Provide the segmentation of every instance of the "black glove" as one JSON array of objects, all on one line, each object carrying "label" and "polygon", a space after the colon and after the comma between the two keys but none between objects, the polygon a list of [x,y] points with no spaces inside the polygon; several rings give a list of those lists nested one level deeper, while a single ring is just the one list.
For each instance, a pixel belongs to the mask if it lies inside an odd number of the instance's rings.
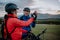
[{"label": "black glove", "polygon": [[32,15],[30,16],[34,18],[35,21],[37,18],[37,17],[36,13],[32,13],[34,14],[30,14]]}]

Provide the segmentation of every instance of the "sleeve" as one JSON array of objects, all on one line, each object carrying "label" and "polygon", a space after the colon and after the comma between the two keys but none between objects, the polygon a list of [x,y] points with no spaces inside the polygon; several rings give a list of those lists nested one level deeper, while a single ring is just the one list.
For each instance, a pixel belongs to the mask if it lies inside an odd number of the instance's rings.
[{"label": "sleeve", "polygon": [[24,33],[27,33],[29,31],[22,29],[23,34]]},{"label": "sleeve", "polygon": [[24,21],[17,19],[16,18],[14,22],[16,27],[17,25],[18,27],[21,26],[19,27],[26,26],[27,26],[31,24],[34,20],[34,18],[30,18],[28,21]]},{"label": "sleeve", "polygon": [[35,27],[36,23],[34,20],[31,24],[31,27]]}]

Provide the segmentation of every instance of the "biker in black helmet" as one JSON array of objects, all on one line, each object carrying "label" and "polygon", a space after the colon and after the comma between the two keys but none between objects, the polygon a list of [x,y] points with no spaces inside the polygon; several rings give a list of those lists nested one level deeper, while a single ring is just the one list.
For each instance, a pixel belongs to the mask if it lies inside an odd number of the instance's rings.
[{"label": "biker in black helmet", "polygon": [[[23,15],[18,19],[26,21],[30,19],[31,18],[30,13],[30,8],[26,7],[23,9]],[[35,22],[36,21],[32,22],[29,26],[21,28],[29,32],[30,35],[31,29],[32,26],[34,28],[36,24]],[[23,33],[22,35],[22,39],[26,38],[28,34],[29,33]]]},{"label": "biker in black helmet", "polygon": [[19,20],[17,17],[17,10],[18,8],[16,4],[12,3],[8,3],[7,5],[6,3],[5,10],[7,13],[7,18],[5,18],[4,23],[5,23],[4,34],[4,38],[5,40],[7,36],[7,40],[22,40],[22,32],[26,32],[23,30],[22,31],[22,27],[30,25],[34,20],[35,18],[33,15],[29,20],[25,21]]}]

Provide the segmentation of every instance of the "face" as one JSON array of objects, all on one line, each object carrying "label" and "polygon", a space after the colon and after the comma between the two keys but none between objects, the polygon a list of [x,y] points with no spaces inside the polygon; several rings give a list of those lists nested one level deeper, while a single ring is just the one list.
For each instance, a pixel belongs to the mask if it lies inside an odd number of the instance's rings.
[{"label": "face", "polygon": [[12,12],[16,17],[17,15],[17,10],[15,10]]},{"label": "face", "polygon": [[30,14],[30,12],[24,11],[24,15],[26,15],[26,16]]}]

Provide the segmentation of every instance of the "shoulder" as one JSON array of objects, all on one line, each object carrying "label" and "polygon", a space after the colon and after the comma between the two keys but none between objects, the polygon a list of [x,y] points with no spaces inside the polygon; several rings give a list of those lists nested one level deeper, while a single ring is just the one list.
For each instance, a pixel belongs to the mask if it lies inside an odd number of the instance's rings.
[{"label": "shoulder", "polygon": [[24,16],[23,14],[20,18],[24,17]]},{"label": "shoulder", "polygon": [[15,21],[19,19],[17,18],[9,18],[8,21],[14,22]]},{"label": "shoulder", "polygon": [[24,15],[23,15],[18,19],[23,20]]}]

